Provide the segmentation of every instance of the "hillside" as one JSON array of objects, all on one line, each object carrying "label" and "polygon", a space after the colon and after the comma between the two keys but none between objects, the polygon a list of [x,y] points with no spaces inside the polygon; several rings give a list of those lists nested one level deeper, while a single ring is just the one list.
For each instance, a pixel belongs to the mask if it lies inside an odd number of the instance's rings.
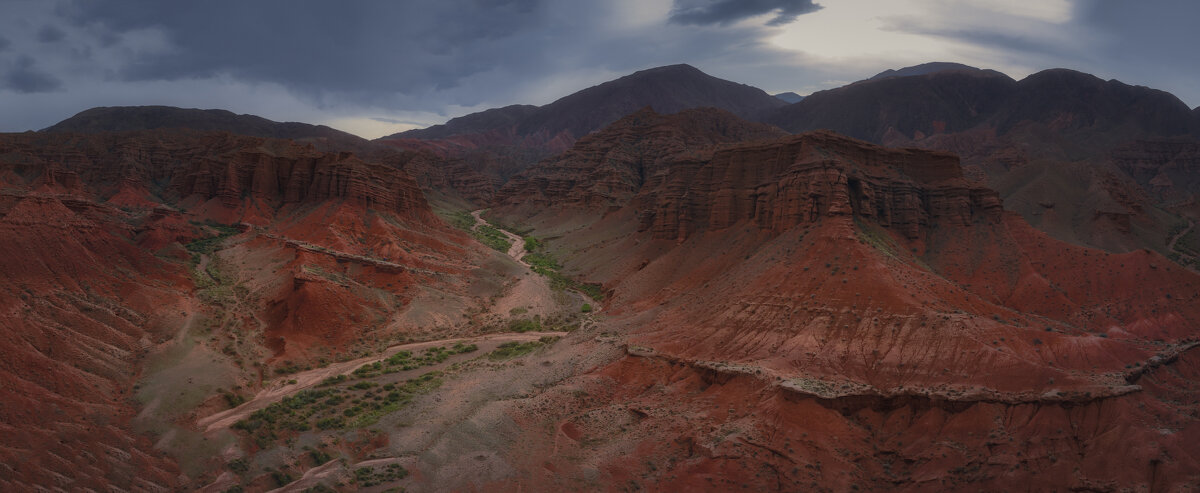
[{"label": "hillside", "polygon": [[41,131],[44,132],[73,133],[121,132],[162,129],[187,129],[203,131],[225,131],[236,134],[279,139],[305,140],[324,147],[350,149],[363,146],[367,140],[326,126],[294,122],[276,122],[258,116],[246,114],[239,115],[226,110],[214,109],[205,110],[180,108],[167,106],[128,106],[124,107],[99,107],[86,110]]},{"label": "hillside", "polygon": [[194,420],[267,388],[267,378],[363,354],[391,340],[457,331],[464,313],[487,305],[477,294],[481,286],[503,285],[511,267],[463,233],[450,228],[431,211],[412,177],[391,166],[364,161],[347,152],[325,152],[289,141],[212,132],[157,130],[84,134],[53,132],[0,135],[0,230],[5,260],[0,263],[0,291],[8,309],[0,318],[3,386],[3,463],[8,465],[0,483],[13,492],[54,483],[70,489],[196,489],[215,479],[238,440],[228,433],[203,437],[194,429]]},{"label": "hillside", "polygon": [[659,113],[670,114],[693,108],[710,107],[725,110],[743,118],[756,119],[787,104],[756,88],[712,77],[691,66],[680,64],[644,70],[576,92],[543,106],[514,105],[455,118],[442,125],[395,134],[375,141],[401,148],[427,150],[453,160],[460,160],[472,170],[492,178],[499,184],[536,162],[564,151],[580,138],[644,107],[649,107]]},{"label": "hillside", "polygon": [[[635,478],[661,488],[748,487],[787,490],[815,484],[853,485],[865,490],[1000,489],[1015,483],[1056,490],[1099,484],[1188,488],[1200,481],[1187,434],[1200,429],[1193,405],[1179,405],[1198,389],[1187,381],[1199,375],[1194,331],[1200,320],[1200,277],[1147,250],[1116,255],[1055,241],[1002,208],[998,193],[968,179],[954,155],[924,150],[883,148],[830,133],[818,132],[719,147],[707,157],[671,159],[623,205],[582,222],[505,205],[491,212],[504,223],[530,222],[567,260],[565,268],[586,280],[604,284],[613,331],[626,339],[626,354],[565,383],[569,391],[550,392],[523,407],[521,442],[546,443],[548,425],[582,437],[557,450],[606,470],[605,481]],[[550,453],[520,460],[514,448],[508,456],[527,464],[553,464],[560,487],[586,471]],[[1088,451],[1130,444],[1119,462]],[[574,197],[594,185],[582,181],[557,196]]]},{"label": "hillside", "polygon": [[938,63],[905,69],[835,89],[818,92],[767,117],[766,121],[796,133],[821,128],[877,143],[943,150],[961,155],[970,173],[986,178],[989,184],[1000,192],[1007,206],[1041,229],[1065,241],[1123,253],[1147,247],[1168,255],[1169,230],[1194,218],[1194,212],[1174,206],[1200,190],[1175,187],[1175,202],[1152,199],[1160,194],[1143,178],[1135,179],[1118,165],[1118,149],[1129,149],[1140,141],[1168,142],[1180,139],[1194,141],[1200,136],[1200,121],[1178,98],[1164,92],[1063,69],[1045,70],[1017,82],[997,72],[961,69],[939,70]]}]

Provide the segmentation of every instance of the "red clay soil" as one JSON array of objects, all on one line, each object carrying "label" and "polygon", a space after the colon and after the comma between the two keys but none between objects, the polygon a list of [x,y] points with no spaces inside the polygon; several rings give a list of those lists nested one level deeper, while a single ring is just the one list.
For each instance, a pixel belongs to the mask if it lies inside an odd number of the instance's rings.
[{"label": "red clay soil", "polygon": [[[579,379],[585,398],[564,392],[546,408],[551,418],[522,414],[531,436],[553,425],[555,444],[570,443],[570,453],[527,459],[529,475],[554,471],[553,489],[573,480],[672,489],[936,489],[1193,489],[1200,486],[1200,456],[1193,445],[1199,433],[1197,334],[1200,324],[1200,277],[1149,251],[1113,254],[1056,241],[1002,210],[996,193],[964,178],[956,157],[927,151],[885,149],[825,132],[719,149],[709,160],[673,162],[639,190],[626,207],[558,240],[559,247],[578,251],[567,266],[589,280],[605,282],[607,311],[628,334],[629,357]],[[625,226],[636,217],[637,232]]]},{"label": "red clay soil", "polygon": [[[0,402],[0,489],[16,492],[33,488],[153,490],[178,486],[181,470],[145,437],[130,431],[136,403],[132,390],[149,350],[172,339],[194,319],[228,316],[230,330],[263,331],[265,371],[284,360],[303,365],[381,336],[412,329],[396,319],[423,288],[467,299],[465,287],[485,255],[465,234],[453,231],[433,215],[414,179],[394,167],[362,161],[350,153],[328,153],[291,142],[211,132],[148,131],[86,135],[62,134],[11,134],[0,136],[0,278],[0,355]],[[238,230],[193,270],[193,254],[182,245],[218,233],[203,221],[231,224]],[[235,288],[206,296],[194,282],[219,258]]]},{"label": "red clay soil", "polygon": [[154,343],[161,341],[193,311],[188,294],[191,283],[182,270],[134,244],[135,229],[121,220],[122,214],[114,207],[65,196],[7,193],[0,197],[0,267],[2,311],[0,315],[0,402],[0,432],[4,436],[0,454],[0,488],[18,492],[38,486],[71,489],[151,489],[173,485],[178,469],[152,449],[148,438],[131,433],[128,424],[134,412],[129,393],[140,356]]}]

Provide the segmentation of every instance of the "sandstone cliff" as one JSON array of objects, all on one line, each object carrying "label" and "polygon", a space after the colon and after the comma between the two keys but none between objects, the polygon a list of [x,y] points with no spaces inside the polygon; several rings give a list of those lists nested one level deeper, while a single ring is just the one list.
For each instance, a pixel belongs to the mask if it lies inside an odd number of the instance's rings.
[{"label": "sandstone cliff", "polygon": [[75,134],[9,134],[0,139],[0,151],[9,156],[2,164],[13,174],[26,180],[75,187],[82,183],[87,191],[105,199],[116,195],[131,184],[142,187],[143,193],[173,202],[207,202],[215,199],[215,205],[245,214],[247,219],[255,219],[248,209],[251,204],[264,205],[272,212],[284,207],[329,200],[342,200],[414,218],[431,218],[431,213],[416,182],[408,174],[391,166],[365,162],[349,152],[323,152],[295,142],[212,132],[174,131],[148,131],[135,133]]},{"label": "sandstone cliff", "polygon": [[976,221],[998,222],[1002,205],[996,193],[964,179],[956,156],[929,151],[884,149],[827,132],[818,132],[767,142],[748,144],[717,150],[707,162],[683,162],[663,170],[642,193],[637,204],[644,208],[640,218],[642,229],[651,231],[656,238],[683,239],[697,231],[726,228],[748,221],[761,228],[779,233],[798,225],[818,222],[822,217],[857,216],[899,232],[909,239],[917,239],[931,225],[946,222],[963,225]]}]

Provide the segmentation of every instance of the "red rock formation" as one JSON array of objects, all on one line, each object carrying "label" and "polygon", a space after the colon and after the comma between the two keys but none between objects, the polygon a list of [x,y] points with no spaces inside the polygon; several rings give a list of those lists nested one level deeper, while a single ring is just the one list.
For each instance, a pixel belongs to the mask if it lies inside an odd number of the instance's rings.
[{"label": "red rock formation", "polygon": [[802,224],[813,223],[830,216],[853,216],[872,220],[885,227],[893,228],[912,240],[921,236],[923,229],[935,223],[969,224],[975,220],[998,221],[1001,204],[995,192],[964,181],[956,156],[919,150],[887,150],[830,133],[813,133],[782,140],[745,145],[718,150],[708,162],[681,163],[668,169],[644,190],[642,229],[651,230],[656,238],[683,239],[700,230],[726,228],[747,220],[764,229],[780,232]]},{"label": "red rock formation", "polygon": [[[148,131],[117,134],[8,134],[0,136],[0,326],[0,432],[0,489],[13,492],[53,486],[66,490],[126,490],[193,489],[210,481],[227,458],[211,452],[188,453],[190,413],[222,399],[219,391],[239,386],[252,393],[264,374],[284,363],[305,364],[344,354],[411,330],[438,330],[437,324],[406,312],[426,288],[452,300],[447,312],[456,316],[474,300],[465,288],[484,253],[463,234],[451,230],[432,214],[414,180],[402,170],[344,153],[325,153],[293,142],[210,132]],[[182,246],[217,234],[208,221],[237,225],[220,229],[232,236],[204,251]]]},{"label": "red rock formation", "polygon": [[546,210],[549,206],[601,213],[627,204],[647,183],[661,181],[663,174],[676,167],[676,161],[701,159],[710,155],[715,144],[778,137],[785,134],[769,126],[744,121],[729,113],[714,109],[687,110],[673,115],[661,115],[646,108],[620,120],[601,131],[583,138],[570,150],[555,158],[547,160],[512,178],[496,195],[494,201],[500,214],[535,214]]},{"label": "red rock formation", "polygon": [[191,309],[187,295],[191,283],[173,265],[132,244],[133,231],[114,207],[85,202],[73,197],[7,192],[0,196],[0,315],[0,390],[0,444],[0,488],[11,492],[51,486],[71,490],[117,488],[133,490],[175,485],[178,467],[153,449],[148,438],[133,433],[129,423],[134,414],[128,389],[147,348],[169,336],[162,328],[179,324]]},{"label": "red rock formation", "polygon": [[259,201],[271,209],[333,199],[351,201],[367,207],[388,211],[416,219],[430,219],[430,212],[415,182],[402,171],[383,165],[365,162],[350,153],[340,152],[326,153],[293,142],[227,134],[180,131],[157,131],[125,134],[101,134],[87,138],[70,134],[8,135],[0,144],[2,151],[23,156],[16,174],[44,169],[43,184],[85,182],[99,197],[129,201],[129,183],[153,184],[158,188],[147,192],[160,194],[166,200],[213,202],[228,214],[248,214],[250,205]]},{"label": "red rock formation", "polygon": [[[717,149],[710,158],[673,160],[621,208],[574,227],[553,246],[573,253],[566,264],[586,280],[603,282],[612,324],[629,332],[628,357],[570,383],[587,398],[571,398],[567,392],[542,398],[546,414],[525,415],[527,440],[537,441],[549,423],[578,437],[601,437],[614,446],[567,446],[604,472],[604,481],[643,481],[662,488],[720,488],[735,485],[782,490],[816,487],[917,490],[936,489],[1078,488],[1187,489],[1200,485],[1200,463],[1187,451],[1200,428],[1195,399],[1199,389],[1185,382],[1196,374],[1196,328],[1200,326],[1200,277],[1147,250],[1115,255],[1054,241],[1012,214],[1004,215],[996,193],[964,179],[956,157],[929,151],[885,149],[824,132]],[[568,479],[588,473],[553,457],[537,456],[532,461]],[[1125,436],[1144,446],[1124,447],[1119,457],[1105,451],[1119,447]],[[581,183],[556,196],[580,196],[591,184]],[[640,218],[640,231],[625,225]]]}]

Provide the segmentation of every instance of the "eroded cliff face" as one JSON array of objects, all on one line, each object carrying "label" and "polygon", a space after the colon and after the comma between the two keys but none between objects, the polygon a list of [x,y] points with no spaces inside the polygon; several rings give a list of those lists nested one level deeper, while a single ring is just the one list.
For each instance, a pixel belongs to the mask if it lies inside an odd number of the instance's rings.
[{"label": "eroded cliff face", "polygon": [[849,216],[862,218],[899,232],[909,239],[918,239],[929,226],[945,222],[962,225],[977,221],[998,222],[1002,205],[996,193],[964,179],[956,156],[930,151],[885,149],[822,131],[773,141],[720,149],[707,161],[684,161],[663,170],[644,189],[636,204],[645,208],[640,217],[641,229],[651,231],[655,238],[684,239],[697,231],[727,228],[746,220],[769,231],[781,232],[799,225],[815,223],[826,217]]},{"label": "eroded cliff face", "polygon": [[[625,335],[627,357],[572,381],[585,397],[548,392],[525,418],[527,439],[536,441],[548,424],[591,445],[568,448],[602,465],[614,481],[641,478],[655,485],[750,484],[782,490],[833,484],[914,490],[933,488],[1003,489],[1017,483],[1047,487],[1188,487],[1198,484],[1195,459],[1180,453],[1200,426],[1195,405],[1168,404],[1196,391],[1173,376],[1194,374],[1200,316],[1200,277],[1150,251],[1111,254],[1053,240],[1003,208],[997,193],[966,178],[957,157],[939,152],[884,148],[823,132],[752,142],[667,159],[624,204],[564,228],[549,220],[539,223],[558,251],[570,252],[566,268],[587,281],[603,283],[610,329]],[[1123,465],[1087,451],[1110,446],[1113,431],[1155,443],[1129,452]],[[566,183],[547,197],[589,197],[591,182]],[[957,443],[954,453],[924,441],[931,434]],[[566,477],[583,471],[542,456]],[[717,483],[672,482],[707,473]],[[665,470],[641,467],[644,462],[675,464]],[[678,416],[689,416],[687,429],[669,424]],[[637,459],[613,452],[628,449],[637,442]],[[723,445],[733,435],[745,448]],[[1181,431],[1164,436],[1162,426]]]},{"label": "eroded cliff face", "polygon": [[[169,131],[87,135],[61,134],[10,134],[0,141],[0,148],[8,157],[6,167],[12,174],[48,185],[60,185],[69,189],[85,184],[88,191],[106,200],[129,187],[170,202],[215,200],[215,205],[244,214],[252,223],[269,219],[249,213],[247,206],[253,204],[275,210],[285,207],[328,200],[343,200],[417,219],[427,219],[432,216],[415,181],[403,171],[384,165],[366,162],[347,152],[322,152],[293,142],[210,132]],[[258,206],[256,214],[266,213]]]},{"label": "eroded cliff face", "polygon": [[743,121],[725,111],[710,108],[689,110],[670,115],[661,115],[646,107],[618,121],[602,130],[584,137],[569,150],[558,157],[546,160],[515,176],[497,192],[493,202],[501,214],[535,215],[544,211],[546,207],[565,208],[585,214],[603,213],[625,206],[646,186],[683,160],[698,160],[710,157],[714,145],[752,140],[777,138],[786,134],[770,126]]}]

